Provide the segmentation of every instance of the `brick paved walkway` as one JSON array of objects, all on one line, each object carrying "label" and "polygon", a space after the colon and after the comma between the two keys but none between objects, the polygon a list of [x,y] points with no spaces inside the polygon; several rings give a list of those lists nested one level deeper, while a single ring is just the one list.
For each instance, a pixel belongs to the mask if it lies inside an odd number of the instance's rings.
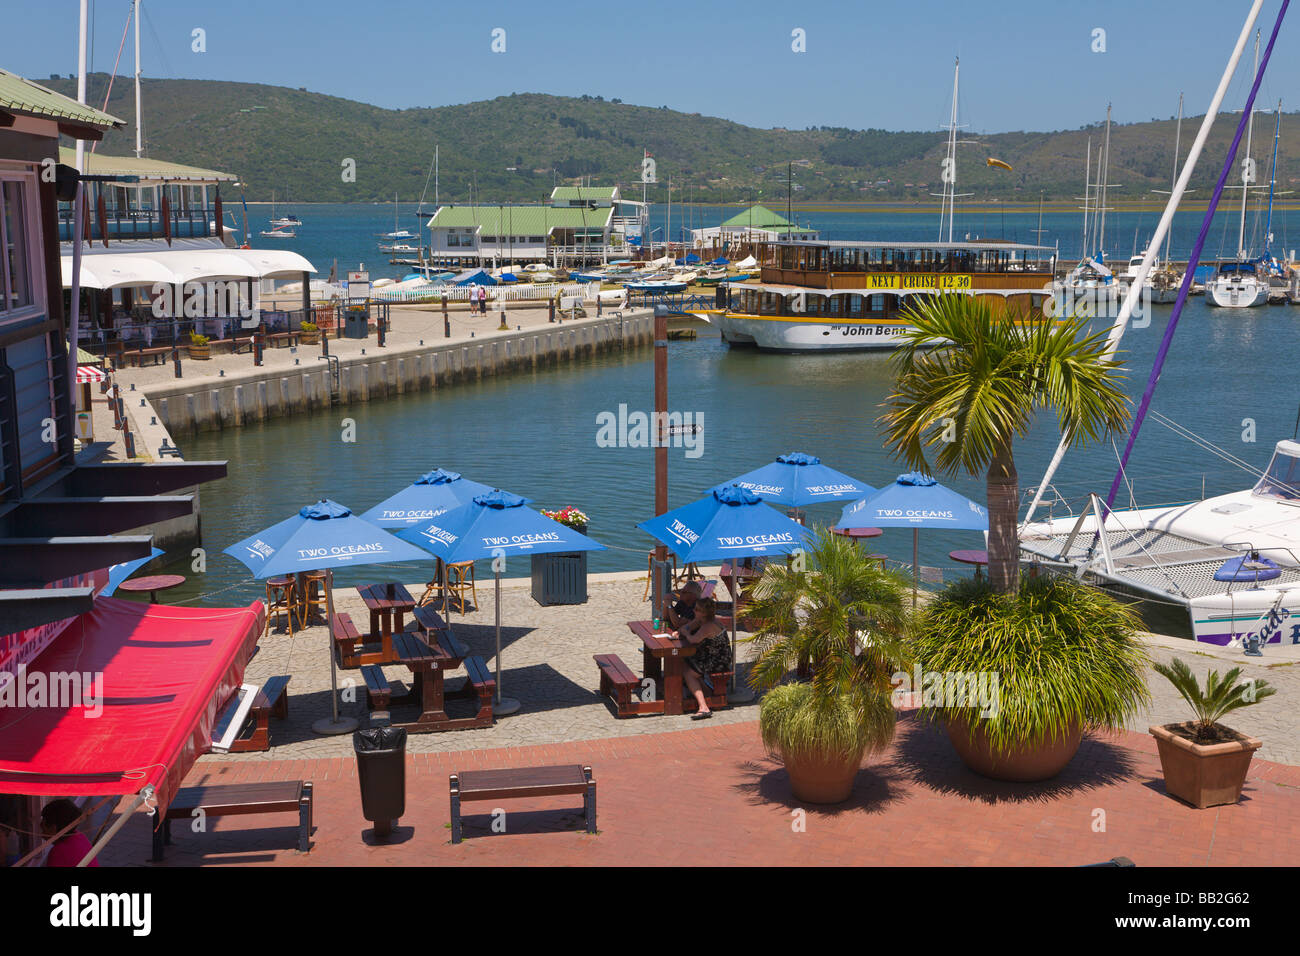
[{"label": "brick paved walkway", "polygon": [[[1127,732],[1087,740],[1064,775],[1043,785],[1002,785],[965,771],[943,735],[905,714],[894,745],[864,768],[852,801],[838,808],[807,808],[805,832],[794,831],[796,809],[782,765],[765,754],[753,721],[639,736],[487,750],[408,754],[407,808],[394,846],[368,845],[352,757],[273,761],[200,761],[187,784],[310,778],[316,787],[315,827],[310,855],[294,852],[296,816],[228,817],[209,822],[209,833],[194,834],[178,820],[165,865],[629,865],[1077,865],[1126,855],[1140,866],[1295,865],[1300,856],[1300,768],[1255,759],[1243,799],[1235,806],[1197,811],[1165,795],[1152,738]],[[491,804],[469,804],[465,843],[449,844],[447,776],[452,771],[560,762],[592,764],[598,784],[599,835],[583,833],[579,797],[507,802],[506,833],[491,833]],[[101,857],[106,865],[148,865],[150,820],[141,813],[124,827]]]}]

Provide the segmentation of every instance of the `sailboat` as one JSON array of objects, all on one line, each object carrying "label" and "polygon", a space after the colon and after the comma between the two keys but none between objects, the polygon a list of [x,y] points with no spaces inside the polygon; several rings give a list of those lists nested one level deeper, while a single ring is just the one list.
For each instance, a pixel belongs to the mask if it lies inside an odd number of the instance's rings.
[{"label": "sailboat", "polygon": [[[1206,282],[1206,299],[1208,304],[1226,308],[1249,308],[1267,304],[1269,292],[1267,277],[1260,274],[1261,260],[1249,258],[1245,243],[1245,222],[1249,190],[1255,181],[1255,163],[1251,153],[1253,116],[1247,120],[1245,147],[1245,159],[1242,164],[1241,185],[1242,194],[1237,255],[1234,259],[1221,260],[1217,265],[1216,275]],[[1258,63],[1259,36],[1257,32],[1255,46],[1255,59]]]},{"label": "sailboat", "polygon": [[[1163,265],[1154,264],[1148,280],[1151,301],[1160,304],[1169,304],[1175,302],[1183,276],[1171,265],[1170,246],[1172,230],[1166,233]],[[1170,194],[1176,186],[1179,169],[1179,157],[1181,141],[1181,130],[1184,108],[1184,95],[1180,93]]]},{"label": "sailboat", "polygon": [[376,234],[378,238],[391,241],[400,241],[418,238],[416,234],[408,230],[398,228],[398,197],[395,193],[394,204],[394,230],[390,232],[381,234]]},{"label": "sailboat", "polygon": [[270,223],[273,228],[269,231],[265,230],[261,231],[260,235],[265,238],[286,239],[297,238],[293,227],[301,223],[295,217],[277,218],[275,210],[275,194],[273,190],[272,205],[272,216]]},{"label": "sailboat", "polygon": [[[1058,289],[1073,295],[1094,294],[1099,289],[1111,289],[1115,283],[1115,275],[1105,263],[1105,232],[1106,194],[1108,189],[1118,187],[1108,183],[1108,170],[1111,118],[1111,107],[1108,103],[1104,139],[1098,153],[1097,180],[1092,182],[1092,159],[1091,140],[1089,140],[1086,162],[1085,191],[1083,210],[1082,253],[1080,261],[1058,285]],[[1090,238],[1095,247],[1095,252],[1090,252]]]}]

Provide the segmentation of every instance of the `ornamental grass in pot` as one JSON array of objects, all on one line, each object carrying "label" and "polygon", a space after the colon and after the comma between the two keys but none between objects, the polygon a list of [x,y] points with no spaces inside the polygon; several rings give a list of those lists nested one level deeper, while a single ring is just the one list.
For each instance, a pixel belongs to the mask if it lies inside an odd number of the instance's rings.
[{"label": "ornamental grass in pot", "polygon": [[[894,736],[895,716],[891,701],[891,674],[908,664],[905,636],[909,625],[908,585],[900,575],[882,570],[852,542],[820,527],[811,535],[806,551],[797,553],[789,563],[770,562],[750,591],[753,599],[747,613],[756,623],[756,631],[748,638],[759,650],[748,681],[757,692],[765,692],[760,705],[760,731],[765,745],[784,762],[795,798],[808,803],[839,803],[849,798],[864,758],[887,747]],[[792,671],[808,673],[808,679],[787,683]]]},{"label": "ornamental grass in pot", "polygon": [[[1093,728],[1120,726],[1150,701],[1143,674],[1148,658],[1137,638],[1140,620],[1134,609],[1069,577],[1026,578],[1015,593],[998,593],[986,580],[959,580],[945,589],[922,611],[915,627],[914,650],[926,675],[935,675],[922,695],[920,714],[943,723],[956,750],[968,768],[992,779],[1021,782],[1049,779],[1063,770],[1077,752],[1083,733]],[[992,704],[952,691],[970,687],[972,679],[996,686]]]},{"label": "ornamental grass in pot", "polygon": [[1254,752],[1262,746],[1261,741],[1235,731],[1219,722],[1228,712],[1256,704],[1277,691],[1264,680],[1239,681],[1241,667],[1235,667],[1222,676],[1216,671],[1208,672],[1204,690],[1184,660],[1175,657],[1169,664],[1155,663],[1154,669],[1169,680],[1188,703],[1196,717],[1191,721],[1149,727],[1149,731],[1156,740],[1167,792],[1199,809],[1233,803],[1239,800]]}]

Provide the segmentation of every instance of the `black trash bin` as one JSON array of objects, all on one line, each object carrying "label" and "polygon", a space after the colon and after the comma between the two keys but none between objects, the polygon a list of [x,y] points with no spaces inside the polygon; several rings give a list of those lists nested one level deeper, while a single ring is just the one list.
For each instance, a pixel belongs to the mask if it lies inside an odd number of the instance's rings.
[{"label": "black trash bin", "polygon": [[368,335],[368,316],[365,307],[350,307],[345,308],[343,337],[351,339],[366,339]]},{"label": "black trash bin", "polygon": [[380,726],[354,732],[354,750],[357,761],[363,816],[373,823],[376,837],[387,837],[405,809],[405,753],[407,734],[406,729]]}]

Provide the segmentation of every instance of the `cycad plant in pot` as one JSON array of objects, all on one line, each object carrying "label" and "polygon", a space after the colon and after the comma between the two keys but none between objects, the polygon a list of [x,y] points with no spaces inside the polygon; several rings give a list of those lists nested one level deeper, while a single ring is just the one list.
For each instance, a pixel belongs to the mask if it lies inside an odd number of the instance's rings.
[{"label": "cycad plant in pot", "polygon": [[1167,792],[1200,809],[1238,802],[1253,755],[1262,744],[1260,740],[1242,734],[1218,722],[1229,712],[1256,704],[1277,690],[1262,679],[1239,682],[1241,668],[1236,666],[1221,677],[1217,671],[1209,671],[1203,690],[1187,663],[1175,657],[1169,664],[1155,663],[1154,669],[1169,680],[1188,703],[1196,718],[1191,721],[1150,727],[1149,731],[1156,739]]},{"label": "cycad plant in pot", "polygon": [[[1137,638],[1140,620],[1132,608],[1069,577],[1025,579],[1015,594],[998,593],[986,580],[959,580],[944,590],[921,613],[915,628],[914,650],[928,680],[921,701],[921,715],[943,721],[956,751],[970,769],[990,778],[1023,782],[1047,779],[1062,771],[1076,753],[1084,731],[1101,726],[1120,726],[1150,700],[1143,676],[1148,657]],[[982,688],[992,683],[996,691],[992,700],[952,694],[952,688],[970,688],[973,683]]]},{"label": "cycad plant in pot", "polygon": [[[748,682],[757,691],[766,693],[760,705],[760,729],[765,745],[784,761],[795,798],[810,803],[836,803],[848,799],[865,755],[887,747],[893,738],[895,716],[890,697],[892,674],[908,664],[905,637],[909,623],[907,584],[900,575],[882,570],[851,541],[820,528],[789,564],[770,563],[753,587],[749,615],[756,623],[756,630],[747,640],[759,648]],[[807,682],[785,683],[792,670],[807,668],[811,675]]]}]

